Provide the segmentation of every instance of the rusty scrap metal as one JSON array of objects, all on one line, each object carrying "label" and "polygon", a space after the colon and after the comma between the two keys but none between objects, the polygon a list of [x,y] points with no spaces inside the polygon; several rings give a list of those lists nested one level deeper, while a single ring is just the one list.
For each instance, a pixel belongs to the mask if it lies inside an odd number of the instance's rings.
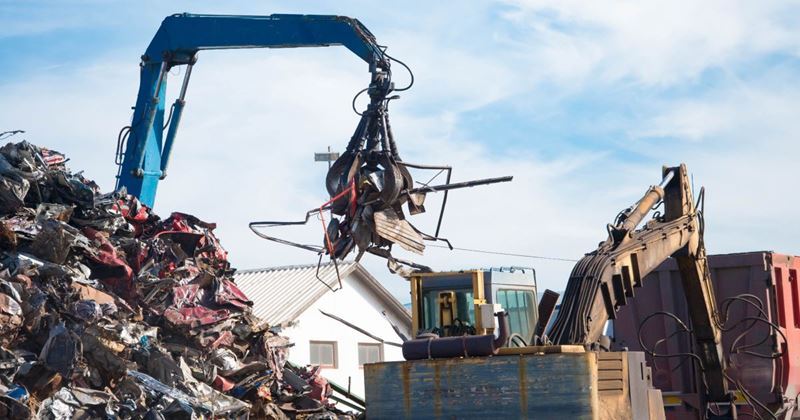
[{"label": "rusty scrap metal", "polygon": [[322,417],[353,418],[327,400],[325,392],[307,396],[289,386],[284,378],[292,374],[314,385],[323,383],[317,370],[285,366],[289,342],[252,314],[252,302],[235,286],[227,253],[214,233],[215,225],[177,211],[164,220],[123,190],[103,195],[93,182],[67,169],[64,155],[23,142],[0,146],[0,418],[124,418],[286,418],[299,412]]}]

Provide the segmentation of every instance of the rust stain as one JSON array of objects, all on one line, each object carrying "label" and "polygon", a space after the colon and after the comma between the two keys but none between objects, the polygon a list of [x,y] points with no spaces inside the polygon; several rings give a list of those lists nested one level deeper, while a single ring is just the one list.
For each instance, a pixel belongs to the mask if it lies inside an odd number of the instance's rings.
[{"label": "rust stain", "polygon": [[520,403],[520,418],[528,419],[528,412],[527,408],[528,404],[527,397],[527,379],[525,359],[524,357],[519,357],[518,360],[519,387]]},{"label": "rust stain", "polygon": [[434,384],[434,413],[436,418],[441,418],[442,412],[442,402],[441,381],[440,366],[437,362],[434,365],[434,378],[433,376]]},{"label": "rust stain", "polygon": [[410,363],[404,362],[402,365],[402,375],[403,391],[404,405],[406,417],[410,416],[411,410],[411,402],[410,369]]}]

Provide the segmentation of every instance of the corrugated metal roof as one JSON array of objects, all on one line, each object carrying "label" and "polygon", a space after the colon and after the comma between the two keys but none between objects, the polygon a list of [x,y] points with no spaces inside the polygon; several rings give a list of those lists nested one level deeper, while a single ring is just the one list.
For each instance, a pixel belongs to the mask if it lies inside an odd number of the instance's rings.
[{"label": "corrugated metal roof", "polygon": [[[317,276],[318,265],[290,266],[237,271],[234,275],[236,284],[247,296],[251,301],[256,302],[253,308],[254,314],[272,325],[279,325],[293,320],[318,299],[331,288],[339,287],[335,267],[329,263],[319,267],[319,280]],[[343,279],[359,265],[354,262],[339,262],[338,266],[340,275]]]}]

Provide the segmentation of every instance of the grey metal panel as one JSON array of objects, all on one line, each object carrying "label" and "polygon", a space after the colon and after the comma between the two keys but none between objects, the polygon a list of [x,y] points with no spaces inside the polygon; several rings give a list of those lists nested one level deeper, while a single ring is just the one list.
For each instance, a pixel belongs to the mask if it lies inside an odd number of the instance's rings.
[{"label": "grey metal panel", "polygon": [[629,386],[631,409],[631,414],[634,419],[647,418],[650,416],[649,400],[650,397],[649,392],[652,388],[651,379],[643,352],[627,352],[628,364]]},{"label": "grey metal panel", "polygon": [[[506,290],[511,289],[522,289],[534,291],[534,299],[533,304],[534,308],[538,308],[538,291],[534,269],[530,268],[501,268],[499,269],[492,269],[486,270],[484,276],[486,280],[485,290],[487,291],[486,295],[488,303],[496,303],[497,292],[502,289]],[[538,312],[535,312],[534,321],[538,321]]]},{"label": "grey metal panel", "polygon": [[595,354],[591,353],[563,354],[508,356],[481,358],[427,360],[408,362],[391,362],[365,365],[366,412],[369,419],[419,419],[520,418],[543,419],[591,419],[596,412],[598,391],[593,386],[596,368]]},{"label": "grey metal panel", "polygon": [[491,277],[492,284],[499,285],[530,286],[536,289],[536,278],[534,269],[530,268],[494,268],[486,270],[485,276]]},{"label": "grey metal panel", "polygon": [[[519,286],[533,287],[536,291],[536,282],[535,271],[531,268],[513,268],[499,268],[477,269],[484,272],[484,288],[488,292],[490,285]],[[425,280],[426,287],[431,288],[451,288],[458,284],[471,281],[472,270],[452,271],[450,274],[427,278]]]},{"label": "grey metal panel", "polygon": [[[332,264],[325,264],[320,267],[319,277],[323,280],[317,279],[317,266],[292,266],[239,271],[234,274],[235,282],[244,293],[254,302],[253,313],[273,325],[278,325],[292,321],[329,290],[326,284],[331,287],[339,286],[335,268]],[[356,266],[354,262],[338,263],[340,276],[343,278],[350,274]]]}]

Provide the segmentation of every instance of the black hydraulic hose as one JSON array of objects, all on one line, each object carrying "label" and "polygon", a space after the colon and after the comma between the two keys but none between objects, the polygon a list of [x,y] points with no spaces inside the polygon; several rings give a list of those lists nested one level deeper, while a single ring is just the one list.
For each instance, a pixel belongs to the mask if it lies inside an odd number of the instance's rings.
[{"label": "black hydraulic hose", "polygon": [[764,310],[764,305],[760,298],[752,294],[741,294],[727,298],[722,301],[724,319],[720,320],[722,325],[717,326],[724,331],[731,328],[724,327],[724,325],[727,321],[729,315],[730,305],[736,301],[740,301],[754,307],[763,317],[767,319],[769,318]]},{"label": "black hydraulic hose", "polygon": [[587,342],[588,334],[591,330],[588,320],[595,300],[599,292],[603,273],[610,263],[606,255],[589,254],[578,262],[573,270],[564,295],[558,317],[549,335],[556,344],[592,344]]},{"label": "black hydraulic hose", "polygon": [[[751,294],[741,294],[725,299],[722,303],[724,319],[720,320],[720,325],[717,327],[723,332],[731,331],[741,324],[741,320],[729,326],[725,326],[729,318],[730,306],[736,301],[741,301],[755,308],[764,319],[770,319],[764,310],[764,305],[760,298]],[[759,342],[745,347],[754,347],[761,344],[769,338],[769,335]],[[748,330],[755,326],[757,322],[753,320],[744,330]]]},{"label": "black hydraulic hose", "polygon": [[383,151],[389,153],[391,149],[390,146],[389,137],[386,125],[388,120],[388,116],[384,109],[383,111],[379,113],[378,120],[378,124],[381,140],[381,146]]},{"label": "black hydraulic hose", "polygon": [[[757,347],[770,339],[773,335],[769,333],[770,330],[777,332],[783,339],[786,343],[786,338],[778,325],[770,321],[768,316],[764,310],[764,305],[761,299],[754,295],[750,294],[741,294],[724,299],[722,303],[722,312],[723,318],[718,326],[722,332],[727,332],[735,330],[738,326],[749,322],[749,325],[745,326],[743,331],[738,335],[729,348],[729,354],[740,353],[762,358],[773,359],[780,357],[782,352],[773,353],[772,355],[766,355],[747,350],[746,349]],[[725,325],[729,318],[730,306],[737,301],[745,303],[758,311],[760,317],[746,317],[738,320],[731,325]],[[736,344],[749,334],[757,323],[764,323],[769,327],[768,332],[763,338],[757,342],[736,347]]]},{"label": "black hydraulic hose", "polygon": [[701,371],[705,371],[705,368],[700,357],[693,353],[685,353],[663,354],[657,353],[652,349],[648,348],[644,343],[642,335],[642,330],[647,322],[657,316],[666,316],[676,321],[676,323],[683,329],[679,331],[687,332],[691,334],[692,332],[681,319],[672,313],[664,311],[659,311],[651,314],[643,319],[639,326],[638,332],[637,333],[640,346],[644,352],[652,357],[657,358],[690,357],[696,360]]},{"label": "black hydraulic hose", "polygon": [[[742,333],[737,336],[735,340],[731,343],[729,352],[730,354],[739,353],[748,354],[760,357],[769,358],[777,358],[783,355],[781,353],[776,353],[771,356],[772,357],[761,354],[749,351],[740,351],[738,350],[734,351],[735,345],[740,341],[749,333],[750,329],[747,329]],[[762,322],[768,325],[777,332],[783,338],[784,342],[788,342],[787,338],[781,330],[773,323],[765,319],[758,317],[745,317],[740,321],[752,320],[756,322]],[[749,348],[753,346],[746,346],[743,348]]]},{"label": "black hydraulic hose", "polygon": [[414,84],[415,78],[413,73],[409,66],[403,62],[389,55],[384,51],[384,55],[391,60],[396,62],[400,64],[409,72],[410,80],[409,84],[406,87],[394,89],[395,92],[405,91],[411,88]]},{"label": "black hydraulic hose", "polygon": [[358,115],[362,115],[362,118],[360,119],[355,131],[350,140],[346,148],[346,152],[351,153],[355,153],[359,149],[363,143],[365,125],[366,127],[368,116],[361,114]]},{"label": "black hydraulic hose", "polygon": [[368,151],[377,151],[379,145],[378,136],[378,116],[381,110],[379,101],[377,104],[374,103],[370,105],[365,113],[367,119],[365,134],[366,145],[365,150]]},{"label": "black hydraulic hose", "polygon": [[358,112],[357,108],[356,107],[356,101],[359,96],[363,93],[367,91],[369,88],[364,88],[355,94],[352,100],[351,106],[353,110],[357,115],[362,116],[363,116],[363,113]]},{"label": "black hydraulic hose", "polygon": [[[389,146],[391,151],[392,156],[397,162],[401,162],[402,160],[400,157],[391,126],[389,121],[388,114],[385,118],[385,125],[388,138],[389,142]],[[449,183],[449,174],[447,183]]]}]

